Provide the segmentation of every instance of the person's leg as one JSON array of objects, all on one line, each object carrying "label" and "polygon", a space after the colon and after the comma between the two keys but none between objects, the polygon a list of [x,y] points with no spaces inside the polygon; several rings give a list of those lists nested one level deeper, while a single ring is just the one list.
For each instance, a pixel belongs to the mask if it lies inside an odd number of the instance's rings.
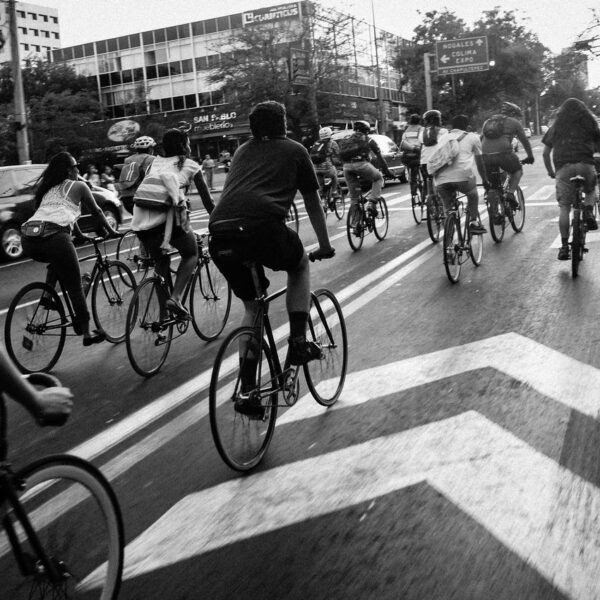
[{"label": "person's leg", "polygon": [[341,196],[341,192],[339,187],[339,183],[337,174],[337,170],[335,166],[331,167],[331,168],[329,173],[332,179],[332,197],[337,198]]},{"label": "person's leg", "polygon": [[383,188],[384,182],[381,172],[370,163],[366,162],[360,164],[359,171],[359,175],[363,178],[371,181],[371,192],[370,197],[373,201],[381,197],[381,193]]},{"label": "person's leg", "polygon": [[568,243],[570,228],[570,212],[572,203],[574,196],[574,188],[569,180],[575,173],[570,164],[566,165],[557,170],[555,179],[556,183],[556,195],[559,208],[559,229],[561,240],[561,247],[558,254],[558,260],[568,260],[570,256]]},{"label": "person's leg", "polygon": [[187,284],[191,278],[198,259],[198,248],[195,236],[193,232],[186,232],[177,226],[174,230],[171,240],[171,245],[178,250],[181,257],[180,264],[177,271],[172,293],[171,299],[180,305]]},{"label": "person's leg", "polygon": [[356,227],[360,220],[359,214],[357,209],[360,196],[360,184],[356,170],[349,163],[344,165],[344,176],[348,187],[350,199],[349,213],[350,223],[351,227]]},{"label": "person's leg", "polygon": [[452,209],[452,203],[455,196],[455,188],[453,184],[449,183],[444,183],[436,186],[437,192],[442,201],[445,213]]}]

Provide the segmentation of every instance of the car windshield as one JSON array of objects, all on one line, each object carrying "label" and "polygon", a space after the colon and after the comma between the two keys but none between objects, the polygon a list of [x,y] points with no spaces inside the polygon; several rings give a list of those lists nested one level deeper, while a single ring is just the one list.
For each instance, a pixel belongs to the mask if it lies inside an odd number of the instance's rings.
[{"label": "car windshield", "polygon": [[34,187],[42,173],[44,169],[37,166],[33,166],[30,168],[24,168],[0,170],[0,198],[4,198],[32,193]]}]

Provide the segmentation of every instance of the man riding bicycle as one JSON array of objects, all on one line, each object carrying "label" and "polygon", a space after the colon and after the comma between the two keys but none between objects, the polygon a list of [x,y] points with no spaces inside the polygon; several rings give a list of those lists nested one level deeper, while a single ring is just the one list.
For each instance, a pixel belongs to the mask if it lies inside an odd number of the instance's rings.
[{"label": "man riding bicycle", "polygon": [[[267,101],[255,106],[249,117],[252,138],[239,147],[233,158],[220,200],[209,218],[210,235],[209,250],[216,265],[229,282],[235,294],[243,301],[245,309],[242,326],[253,327],[260,310],[248,260],[256,263],[261,286],[265,291],[269,284],[263,268],[287,271],[287,288],[286,305],[290,321],[289,358],[291,364],[300,365],[319,357],[319,350],[316,344],[306,341],[306,333],[310,304],[310,275],[308,258],[298,234],[286,226],[285,217],[298,190],[302,194],[307,212],[317,237],[319,248],[314,254],[318,258],[328,258],[334,255],[329,239],[318,190],[318,181],[307,150],[300,144],[286,137],[286,111],[282,103]],[[259,414],[262,408],[250,399],[236,407],[237,411],[247,415]],[[241,373],[242,383],[254,381],[255,365],[248,364],[248,373]]]},{"label": "man riding bicycle", "polygon": [[417,191],[418,170],[420,169],[420,160],[422,143],[419,139],[419,135],[422,129],[421,122],[421,118],[419,114],[412,114],[409,118],[409,123],[402,136],[400,144],[400,148],[402,152],[402,162],[407,168],[409,176],[411,195],[415,195]]},{"label": "man riding bicycle", "polygon": [[332,178],[332,199],[339,198],[340,194],[336,167],[334,161],[339,160],[339,148],[337,143],[332,139],[333,131],[330,127],[324,127],[319,130],[319,141],[314,144],[310,151],[310,156],[315,167],[320,189],[322,195],[325,176]]},{"label": "man riding bicycle", "polygon": [[360,184],[360,178],[371,182],[370,200],[367,207],[369,211],[374,211],[376,201],[380,198],[384,182],[381,172],[370,162],[369,157],[371,151],[378,158],[387,177],[394,178],[393,174],[389,169],[385,160],[382,156],[378,145],[369,135],[371,128],[367,121],[359,120],[353,124],[354,133],[350,136],[339,141],[341,159],[344,161],[343,169],[350,196],[350,204],[351,226],[355,227],[360,219],[356,208],[359,202],[361,189]]},{"label": "man riding bicycle", "polygon": [[[519,120],[522,116],[522,112],[519,106],[510,102],[503,102],[500,114],[493,115],[484,124],[482,130],[482,150],[486,172],[490,173],[494,168],[499,167],[508,174],[506,198],[514,209],[518,208],[518,203],[515,194],[523,173],[522,164],[533,164],[534,160],[531,145]],[[521,162],[512,147],[512,142],[515,137],[522,143],[528,157]]]}]

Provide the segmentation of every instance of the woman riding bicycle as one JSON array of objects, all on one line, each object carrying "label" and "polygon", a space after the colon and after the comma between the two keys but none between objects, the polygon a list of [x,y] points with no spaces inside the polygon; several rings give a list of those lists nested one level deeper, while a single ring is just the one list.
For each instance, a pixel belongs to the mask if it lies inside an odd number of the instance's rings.
[{"label": "woman riding bicycle", "polygon": [[[79,178],[78,164],[74,157],[67,152],[61,152],[52,157],[42,176],[34,197],[36,212],[22,227],[24,251],[36,261],[49,263],[52,268],[52,273],[59,281],[71,300],[75,314],[73,326],[77,334],[83,334],[83,345],[87,346],[104,341],[105,335],[103,331],[90,331],[90,317],[82,285],[78,258],[71,235],[74,224],[81,214],[82,203],[99,222],[109,236],[119,236],[107,221],[103,212],[97,204],[87,184]],[[53,286],[57,284],[55,280],[48,283]]]},{"label": "woman riding bicycle", "polygon": [[[133,217],[131,227],[137,234],[149,255],[155,262],[156,272],[168,281],[169,275],[170,256],[161,249],[167,224],[167,214],[172,202],[177,203],[177,198],[170,199],[165,187],[161,188],[161,181],[168,177],[176,176],[179,186],[186,192],[192,182],[194,182],[206,210],[210,215],[215,205],[198,163],[188,158],[191,150],[187,134],[178,129],[170,129],[164,134],[162,142],[163,156],[156,157],[144,180],[139,186],[134,199]],[[167,300],[166,307],[179,317],[189,317],[188,313],[181,301],[186,286],[191,277],[198,258],[198,250],[196,238],[192,229],[184,224],[174,224],[169,242],[180,254],[181,260],[173,287],[171,298]],[[155,198],[162,198],[164,203],[156,202]]]}]

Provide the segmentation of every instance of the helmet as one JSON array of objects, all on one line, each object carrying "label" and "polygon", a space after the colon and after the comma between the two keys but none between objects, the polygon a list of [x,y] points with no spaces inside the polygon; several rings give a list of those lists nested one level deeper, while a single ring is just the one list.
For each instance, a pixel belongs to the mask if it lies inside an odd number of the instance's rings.
[{"label": "helmet", "polygon": [[434,109],[426,111],[423,115],[423,120],[425,124],[435,124],[440,125],[442,116],[440,111]]},{"label": "helmet", "polygon": [[517,117],[518,118],[522,117],[522,112],[521,108],[517,105],[513,103],[505,101],[501,106],[501,113],[507,116]]},{"label": "helmet", "polygon": [[328,127],[324,127],[319,130],[319,140],[324,140],[328,139],[332,137],[333,132],[332,128]]},{"label": "helmet", "polygon": [[141,136],[135,140],[133,144],[131,145],[132,149],[147,149],[156,146],[156,143],[152,137],[148,136]]},{"label": "helmet", "polygon": [[371,128],[370,124],[366,121],[362,120],[354,121],[353,128],[355,131],[359,131],[366,134],[370,134]]}]

